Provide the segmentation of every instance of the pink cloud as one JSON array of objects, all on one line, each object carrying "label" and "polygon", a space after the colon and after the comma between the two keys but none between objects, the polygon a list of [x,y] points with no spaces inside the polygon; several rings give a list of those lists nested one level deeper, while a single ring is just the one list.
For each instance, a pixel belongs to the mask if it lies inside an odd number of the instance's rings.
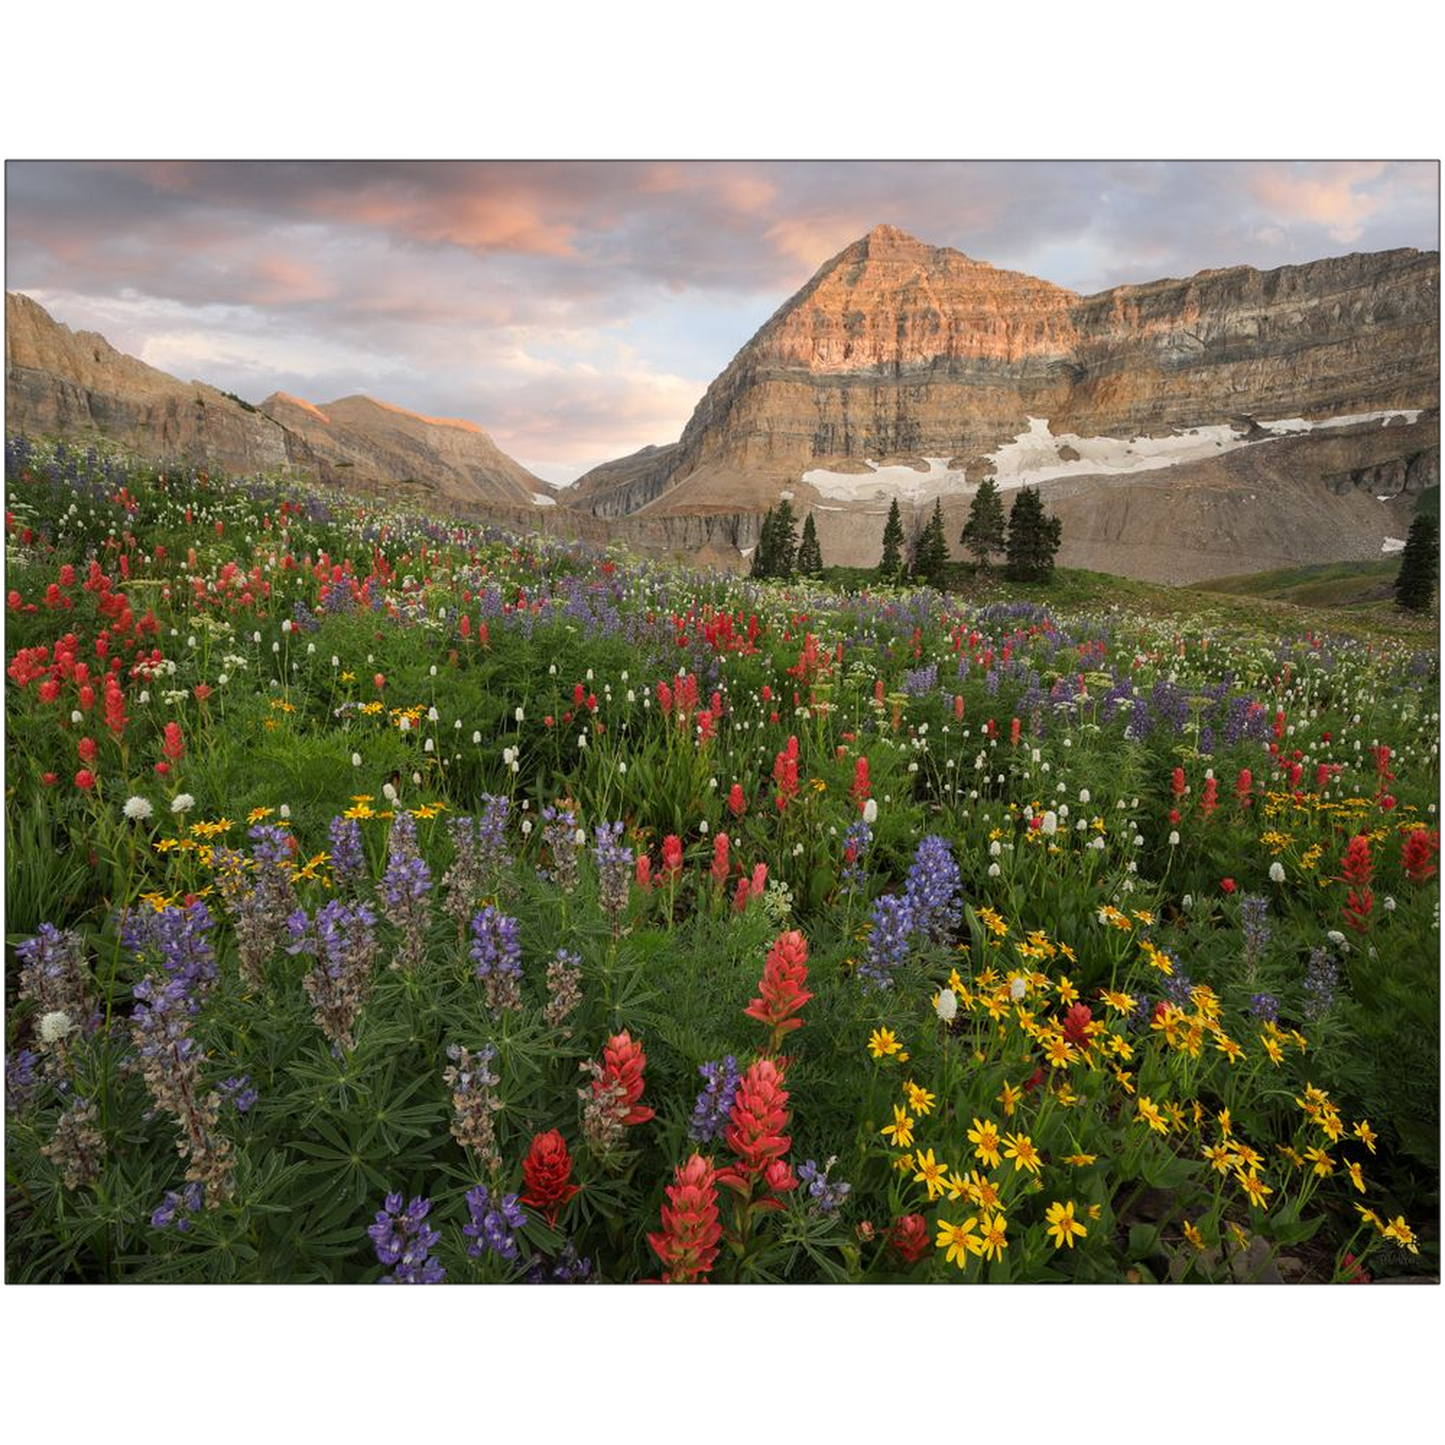
[{"label": "pink cloud", "polygon": [[1344,244],[1352,244],[1362,236],[1365,222],[1383,208],[1388,198],[1385,188],[1366,190],[1361,188],[1379,179],[1386,169],[1385,162],[1347,162],[1325,167],[1314,167],[1307,173],[1289,168],[1262,167],[1251,174],[1248,187],[1253,198],[1280,220],[1307,220],[1323,226],[1332,238]]}]

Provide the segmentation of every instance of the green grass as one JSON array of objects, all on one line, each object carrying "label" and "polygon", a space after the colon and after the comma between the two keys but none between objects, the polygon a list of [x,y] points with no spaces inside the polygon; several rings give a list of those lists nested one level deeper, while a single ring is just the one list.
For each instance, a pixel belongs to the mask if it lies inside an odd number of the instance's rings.
[{"label": "green grass", "polygon": [[1264,598],[1307,607],[1345,607],[1390,600],[1399,565],[1398,557],[1360,562],[1350,561],[1316,564],[1268,572],[1220,578],[1197,584],[1195,590],[1244,597]]}]

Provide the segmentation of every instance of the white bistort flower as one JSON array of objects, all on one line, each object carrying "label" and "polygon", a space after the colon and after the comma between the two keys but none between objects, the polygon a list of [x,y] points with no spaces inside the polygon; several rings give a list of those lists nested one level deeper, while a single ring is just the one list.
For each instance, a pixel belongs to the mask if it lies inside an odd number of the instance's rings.
[{"label": "white bistort flower", "polygon": [[958,1005],[957,997],[951,988],[945,988],[940,994],[935,1003],[935,1011],[940,1020],[949,1024],[957,1016]]},{"label": "white bistort flower", "polygon": [[1283,865],[1277,860],[1271,863],[1269,870],[1269,877],[1272,882],[1278,884],[1283,883],[1285,879],[1285,871]]},{"label": "white bistort flower", "polygon": [[877,821],[878,813],[878,805],[875,799],[869,798],[864,804],[862,812],[863,821],[870,826]]},{"label": "white bistort flower", "polygon": [[55,1043],[70,1033],[74,1026],[68,1013],[60,1010],[46,1012],[41,1019],[39,1025],[39,1036],[42,1043],[49,1044]]},{"label": "white bistort flower", "polygon": [[170,806],[173,814],[184,814],[195,807],[195,799],[188,793],[180,793],[173,799]]},{"label": "white bistort flower", "polygon": [[123,806],[123,813],[126,818],[135,821],[146,821],[153,815],[153,806],[146,798],[136,795],[127,799]]}]

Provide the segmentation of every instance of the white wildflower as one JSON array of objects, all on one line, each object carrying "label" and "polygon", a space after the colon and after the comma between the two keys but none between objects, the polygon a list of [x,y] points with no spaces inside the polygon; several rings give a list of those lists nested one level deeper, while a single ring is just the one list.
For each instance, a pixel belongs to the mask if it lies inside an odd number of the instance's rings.
[{"label": "white wildflower", "polygon": [[70,1017],[65,1011],[55,1010],[46,1013],[41,1019],[39,1025],[39,1036],[42,1043],[52,1044],[62,1039],[71,1032],[74,1026]]}]

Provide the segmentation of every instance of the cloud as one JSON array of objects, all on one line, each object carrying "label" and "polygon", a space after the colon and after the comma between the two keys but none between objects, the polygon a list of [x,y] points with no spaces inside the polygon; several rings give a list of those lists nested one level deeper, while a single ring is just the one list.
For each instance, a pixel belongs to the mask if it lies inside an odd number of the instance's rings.
[{"label": "cloud", "polygon": [[278,387],[320,401],[363,390],[426,414],[473,418],[523,461],[548,475],[675,438],[703,390],[750,334],[828,258],[883,221],[1004,268],[1028,272],[1081,292],[1245,262],[1266,268],[1340,251],[1439,244],[1435,163],[893,162],[164,162],[8,164],[7,169],[7,286],[52,299],[59,320],[100,330],[119,348],[255,399]]},{"label": "cloud", "polygon": [[1281,220],[1302,219],[1323,226],[1329,236],[1342,244],[1355,244],[1364,233],[1364,223],[1387,204],[1387,194],[1369,188],[1385,171],[1384,161],[1287,168],[1262,167],[1251,176],[1249,191],[1260,205]]}]

